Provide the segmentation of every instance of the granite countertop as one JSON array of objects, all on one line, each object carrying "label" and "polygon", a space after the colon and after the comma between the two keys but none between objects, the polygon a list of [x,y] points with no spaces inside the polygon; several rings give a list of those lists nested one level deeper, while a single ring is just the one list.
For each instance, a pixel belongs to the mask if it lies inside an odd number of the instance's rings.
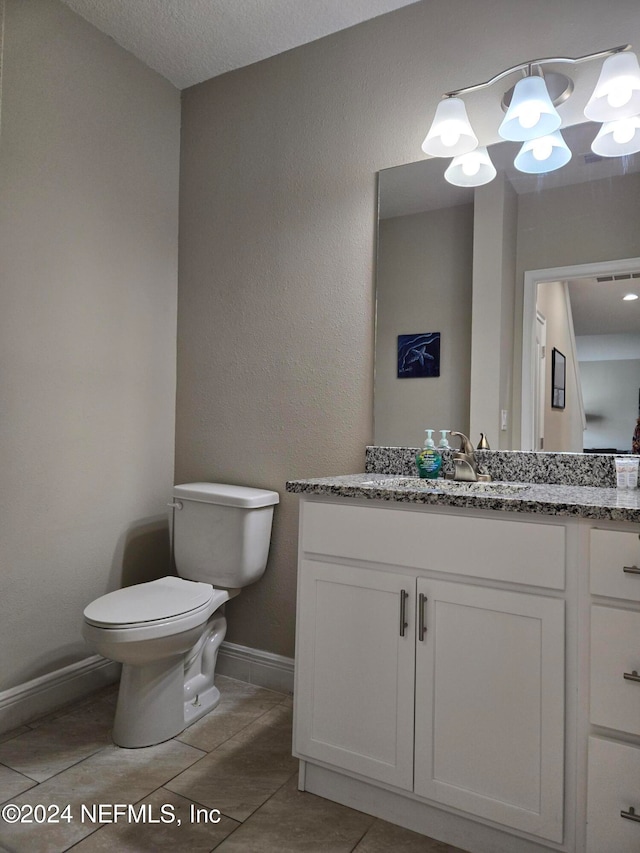
[{"label": "granite countertop", "polygon": [[480,492],[481,484],[455,484],[451,492],[451,481],[447,481],[438,489],[438,481],[428,481],[436,487],[420,485],[420,480],[395,475],[376,473],[358,474],[288,481],[285,489],[292,493],[343,498],[355,498],[503,511],[608,520],[640,522],[640,490],[620,490],[608,487],[505,482],[503,491],[498,483],[494,483],[492,492]]}]

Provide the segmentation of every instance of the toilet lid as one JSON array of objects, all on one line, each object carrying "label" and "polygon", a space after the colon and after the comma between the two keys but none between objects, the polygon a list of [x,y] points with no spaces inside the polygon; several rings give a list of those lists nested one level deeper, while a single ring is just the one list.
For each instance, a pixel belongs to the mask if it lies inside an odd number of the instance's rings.
[{"label": "toilet lid", "polygon": [[161,579],[132,586],[109,593],[97,599],[87,606],[84,612],[85,619],[91,624],[101,627],[112,627],[116,625],[142,624],[153,621],[157,621],[185,614],[205,606],[210,602],[214,592],[213,587],[208,584],[190,581],[175,577],[166,577]]}]

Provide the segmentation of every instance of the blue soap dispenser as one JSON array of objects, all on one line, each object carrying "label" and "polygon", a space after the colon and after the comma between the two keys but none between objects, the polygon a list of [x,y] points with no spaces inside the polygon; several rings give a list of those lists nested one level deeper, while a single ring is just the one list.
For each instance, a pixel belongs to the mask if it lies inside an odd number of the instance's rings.
[{"label": "blue soap dispenser", "polygon": [[442,459],[440,451],[436,448],[432,437],[433,429],[426,429],[427,437],[424,443],[424,448],[416,455],[416,463],[420,478],[429,479],[436,479],[439,475],[442,464]]}]

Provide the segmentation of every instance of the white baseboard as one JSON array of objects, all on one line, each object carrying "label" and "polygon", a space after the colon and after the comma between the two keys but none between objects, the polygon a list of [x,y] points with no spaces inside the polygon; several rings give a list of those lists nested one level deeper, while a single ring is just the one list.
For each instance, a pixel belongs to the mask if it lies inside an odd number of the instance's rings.
[{"label": "white baseboard", "polygon": [[220,648],[216,668],[217,673],[279,692],[286,693],[293,693],[294,677],[294,663],[293,659],[272,653],[228,642],[223,642]]},{"label": "white baseboard", "polygon": [[98,689],[118,680],[121,666],[98,655],[94,655],[4,691],[0,692],[0,733],[8,731],[57,709]]},{"label": "white baseboard", "polygon": [[[95,690],[117,681],[120,673],[120,664],[108,660],[98,655],[94,655],[17,686],[0,692],[0,733],[9,731],[85,696]],[[216,670],[220,674],[283,693],[293,693],[294,663],[292,659],[264,651],[224,641],[220,648]]]}]

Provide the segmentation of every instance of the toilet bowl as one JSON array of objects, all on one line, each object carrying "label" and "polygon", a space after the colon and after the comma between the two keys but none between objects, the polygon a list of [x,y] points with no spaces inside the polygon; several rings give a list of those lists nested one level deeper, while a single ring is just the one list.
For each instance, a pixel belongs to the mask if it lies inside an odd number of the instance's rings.
[{"label": "toilet bowl", "polygon": [[[179,577],[170,576],[108,593],[89,604],[84,610],[83,637],[100,655],[123,664],[113,734],[115,744],[125,747],[145,747],[168,740],[217,706],[221,696],[214,682],[217,654],[226,632],[226,619],[220,608],[245,585],[258,579],[266,567],[273,509],[279,498],[276,492],[217,484],[195,483],[175,487],[171,505],[172,541]],[[217,588],[212,581],[222,579],[230,586]]]}]

